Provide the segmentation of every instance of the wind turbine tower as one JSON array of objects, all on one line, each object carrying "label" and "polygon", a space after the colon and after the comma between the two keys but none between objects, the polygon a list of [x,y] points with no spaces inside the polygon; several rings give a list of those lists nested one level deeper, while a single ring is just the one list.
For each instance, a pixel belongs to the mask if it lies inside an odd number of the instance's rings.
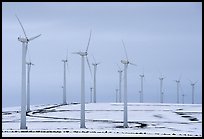
[{"label": "wind turbine tower", "polygon": [[141,85],[140,98],[141,98],[140,103],[143,103],[143,82],[144,74],[138,76],[142,77],[141,78]]},{"label": "wind turbine tower", "polygon": [[119,77],[119,91],[118,89],[119,93],[119,103],[123,102],[122,101],[121,94],[121,85],[122,81],[121,83],[122,79],[122,75],[123,69],[122,71],[119,65],[118,64],[119,71],[118,69]]},{"label": "wind turbine tower", "polygon": [[94,56],[93,55],[94,63],[91,64],[94,66],[94,88],[93,86],[94,94],[94,98],[93,102],[96,103],[96,74],[97,66],[101,63],[97,63],[95,60]]},{"label": "wind turbine tower", "polygon": [[127,128],[128,126],[128,115],[127,110],[128,112],[127,107],[127,72],[128,64],[135,65],[135,64],[129,62],[125,46],[124,42],[122,41],[125,51],[126,56],[126,60],[121,60],[121,63],[124,64],[124,120],[123,124],[124,128]]},{"label": "wind turbine tower", "polygon": [[175,80],[175,81],[177,84],[177,103],[179,103],[179,88],[180,80]]},{"label": "wind turbine tower", "polygon": [[166,78],[161,76],[159,79],[160,81],[160,95],[161,93],[160,98],[160,103],[163,103],[163,94],[164,96],[163,87],[162,89],[163,85],[163,79],[164,79]]},{"label": "wind turbine tower", "polygon": [[116,89],[116,104],[118,101],[118,89]]},{"label": "wind turbine tower", "polygon": [[197,82],[197,81],[193,83],[191,80],[192,92],[192,104],[194,104],[194,89],[195,85]]},{"label": "wind turbine tower", "polygon": [[93,87],[90,87],[90,103],[92,103],[92,97],[93,99],[92,93]]},{"label": "wind turbine tower", "polygon": [[182,102],[184,105],[184,94],[182,94]]},{"label": "wind turbine tower", "polygon": [[141,90],[139,90],[139,96],[140,94],[139,101],[141,104],[141,99],[142,101],[141,96]]},{"label": "wind turbine tower", "polygon": [[27,64],[27,70],[28,68],[27,73],[27,112],[30,111],[30,74],[31,66],[34,65],[33,63],[29,62],[25,64]]},{"label": "wind turbine tower", "polygon": [[[63,85],[63,105],[66,105],[67,104],[66,97],[66,68],[69,68],[65,66],[67,65],[68,66],[67,64],[68,60],[68,55],[67,55],[65,60],[62,60],[62,61],[64,64],[64,72]],[[67,54],[68,54],[68,53],[67,52]]]},{"label": "wind turbine tower", "polygon": [[22,44],[22,75],[21,92],[21,116],[20,129],[27,129],[26,122],[26,54],[28,47],[28,41],[29,43],[32,39],[33,40],[41,35],[41,34],[34,37],[28,38],[22,24],[21,23],[18,17],[16,16],[17,19],[23,31],[25,37],[18,37],[18,42],[19,40]]},{"label": "wind turbine tower", "polygon": [[87,59],[89,45],[90,43],[91,36],[91,32],[90,30],[90,34],[87,47],[85,52],[79,51],[80,52],[75,52],[72,54],[77,54],[81,56],[81,117],[80,124],[80,128],[86,128],[85,125],[85,72],[84,61],[84,57],[86,57],[87,63],[88,64],[91,75],[92,77],[92,74],[88,58]]}]

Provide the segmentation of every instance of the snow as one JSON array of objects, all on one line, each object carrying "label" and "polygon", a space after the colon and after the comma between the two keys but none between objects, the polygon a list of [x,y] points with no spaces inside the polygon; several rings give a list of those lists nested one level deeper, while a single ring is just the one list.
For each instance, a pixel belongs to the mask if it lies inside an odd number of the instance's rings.
[{"label": "snow", "polygon": [[[158,103],[128,103],[128,128],[123,128],[123,103],[88,103],[85,105],[86,113],[86,129],[80,129],[80,104],[74,104],[62,105],[58,104],[36,105],[31,106],[31,112],[28,113],[27,119],[27,123],[28,131],[32,133],[23,133],[19,130],[20,124],[20,107],[11,107],[2,109],[2,128],[3,136],[11,136],[25,134],[22,136],[30,136],[34,134],[45,136],[50,136],[50,134],[53,134],[57,136],[101,136],[170,136],[202,136],[202,104],[176,104],[166,103],[162,104]],[[35,131],[51,131],[53,130],[61,131],[59,133],[39,133]]]}]

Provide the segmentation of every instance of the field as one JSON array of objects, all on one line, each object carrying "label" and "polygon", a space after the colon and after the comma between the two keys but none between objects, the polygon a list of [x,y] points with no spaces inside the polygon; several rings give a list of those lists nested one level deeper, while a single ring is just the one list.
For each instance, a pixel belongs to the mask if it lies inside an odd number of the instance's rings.
[{"label": "field", "polygon": [[123,103],[88,103],[85,105],[86,113],[86,128],[81,130],[80,125],[80,104],[76,103],[66,104],[68,105],[53,104],[39,105],[35,105],[31,106],[31,111],[27,113],[27,124],[28,130],[19,130],[20,124],[20,107],[12,107],[2,108],[2,136],[202,136],[202,104],[174,104],[166,103],[162,104],[158,103],[128,103],[128,128],[123,128]]}]

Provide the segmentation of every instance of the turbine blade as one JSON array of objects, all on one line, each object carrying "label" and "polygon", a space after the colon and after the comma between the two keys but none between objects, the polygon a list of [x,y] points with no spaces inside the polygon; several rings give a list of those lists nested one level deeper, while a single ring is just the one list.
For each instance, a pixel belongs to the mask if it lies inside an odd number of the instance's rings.
[{"label": "turbine blade", "polygon": [[66,60],[68,60],[68,47],[67,49]]},{"label": "turbine blade", "polygon": [[122,39],[122,42],[124,47],[126,58],[127,61],[128,59],[128,57],[125,45],[123,41]]},{"label": "turbine blade", "polygon": [[20,20],[17,15],[15,15],[18,21],[19,22],[25,36],[27,39],[27,36],[23,26]]},{"label": "turbine blade", "polygon": [[122,69],[120,67],[117,63],[117,65],[120,71]]},{"label": "turbine blade", "polygon": [[144,66],[143,69],[142,73],[144,76]]},{"label": "turbine blade", "polygon": [[39,37],[40,36],[42,35],[40,34],[34,37],[30,37],[32,38],[28,39],[30,41],[35,39]]},{"label": "turbine blade", "polygon": [[182,74],[180,74],[179,78],[179,82],[181,80],[182,76]]},{"label": "turbine blade", "polygon": [[69,69],[68,62],[66,63],[67,67],[67,72],[69,72]]},{"label": "turbine blade", "polygon": [[190,80],[189,81],[192,85],[192,81]]},{"label": "turbine blade", "polygon": [[[144,76],[144,80],[146,83],[146,76]],[[144,74],[143,73],[143,75],[144,75]]]},{"label": "turbine blade", "polygon": [[89,61],[87,55],[86,58],[89,69],[91,76],[92,79],[92,73]]},{"label": "turbine blade", "polygon": [[92,30],[90,30],[90,34],[87,46],[86,51],[87,53],[88,51],[88,50],[91,38]]},{"label": "turbine blade", "polygon": [[158,71],[160,75],[160,77],[162,77],[162,74],[160,70]]},{"label": "turbine blade", "polygon": [[130,65],[137,66],[137,65],[133,63],[129,63]]},{"label": "turbine blade", "polygon": [[79,54],[81,52],[72,52],[72,54]]},{"label": "turbine blade", "polygon": [[183,91],[181,84],[179,84],[179,88],[181,89],[181,94]]},{"label": "turbine blade", "polygon": [[197,80],[197,81],[193,83],[195,84],[199,81]]},{"label": "turbine blade", "polygon": [[95,64],[96,62],[94,55],[92,55],[94,62]]}]

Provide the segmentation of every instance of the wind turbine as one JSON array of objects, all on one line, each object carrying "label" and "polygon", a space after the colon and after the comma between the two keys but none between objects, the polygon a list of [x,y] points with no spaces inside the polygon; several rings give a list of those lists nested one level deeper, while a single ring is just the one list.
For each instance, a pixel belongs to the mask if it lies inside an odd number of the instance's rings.
[{"label": "wind turbine", "polygon": [[[67,104],[66,99],[66,68],[69,68],[68,67],[67,63],[68,61],[68,53],[67,51],[66,59],[61,61],[64,63],[64,73],[63,86],[63,105],[66,105]],[[67,67],[66,66],[67,64]]]},{"label": "wind turbine", "polygon": [[118,89],[116,89],[116,104],[118,101]]},{"label": "wind turbine", "polygon": [[140,98],[141,98],[140,103],[143,103],[143,83],[144,73],[138,76],[142,77],[141,78],[141,85]]},{"label": "wind turbine", "polygon": [[123,69],[122,71],[120,67],[117,63],[117,65],[119,69],[118,71],[119,75],[119,103],[123,102],[122,101],[121,96],[121,87],[122,75]]},{"label": "wind turbine", "polygon": [[124,64],[124,123],[123,124],[125,125],[123,125],[126,129],[128,126],[128,121],[127,106],[127,72],[128,64],[136,66],[135,64],[129,62],[125,46],[124,42],[122,41],[124,47],[126,58],[126,60],[121,60],[121,63]]},{"label": "wind turbine", "polygon": [[19,40],[22,44],[22,79],[21,92],[22,90],[21,95],[21,118],[20,129],[27,129],[26,122],[26,54],[28,47],[28,42],[30,42],[30,41],[35,39],[41,35],[41,34],[34,37],[28,38],[22,24],[16,14],[16,17],[23,31],[25,37],[18,37],[18,42]]},{"label": "wind turbine", "polygon": [[31,66],[35,65],[34,64],[30,62],[25,63],[27,64],[27,69],[28,67],[27,74],[27,112],[31,111],[30,110],[30,74]]},{"label": "wind turbine", "polygon": [[160,95],[161,93],[160,99],[160,103],[163,103],[163,94],[164,96],[163,87],[162,89],[163,85],[163,79],[167,78],[166,77],[162,77],[162,74],[160,78],[159,77],[160,83]]},{"label": "wind turbine", "polygon": [[94,94],[94,98],[93,102],[96,103],[96,74],[97,66],[101,63],[97,63],[95,60],[94,56],[93,55],[94,63],[91,64],[94,66],[94,88],[93,86]]},{"label": "wind turbine", "polygon": [[194,104],[194,87],[197,82],[197,81],[193,83],[194,82],[190,81],[191,82],[192,90],[192,104]]},{"label": "wind turbine", "polygon": [[179,103],[179,88],[181,76],[180,76],[178,80],[174,80],[177,84],[177,103]]},{"label": "wind turbine", "polygon": [[89,44],[90,44],[91,34],[92,33],[90,30],[90,34],[87,47],[85,52],[79,51],[80,52],[75,52],[72,54],[77,54],[81,56],[81,117],[80,124],[80,128],[86,128],[85,125],[85,72],[84,61],[84,57],[86,57],[87,63],[88,64],[91,75],[92,77],[92,74],[88,58],[87,59]]}]

